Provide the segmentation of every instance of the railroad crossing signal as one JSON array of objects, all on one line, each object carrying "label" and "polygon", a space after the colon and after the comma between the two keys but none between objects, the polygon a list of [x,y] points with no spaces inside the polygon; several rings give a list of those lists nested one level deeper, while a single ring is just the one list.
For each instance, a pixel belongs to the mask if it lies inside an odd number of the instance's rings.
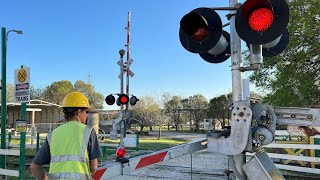
[{"label": "railroad crossing signal", "polygon": [[105,102],[109,105],[113,105],[116,102],[118,106],[122,105],[126,105],[126,104],[130,103],[130,105],[134,106],[139,100],[136,96],[132,95],[130,98],[125,94],[118,94],[118,97],[116,101],[115,98],[111,93],[110,95],[109,95],[105,98]]},{"label": "railroad crossing signal", "polygon": [[285,49],[289,42],[289,35],[287,27],[289,20],[289,9],[288,5],[285,0],[247,0],[238,10],[236,16],[235,22],[236,30],[240,38],[248,44],[257,44],[262,45],[262,52],[263,56],[268,57],[274,56],[279,54]]},{"label": "railroad crossing signal", "polygon": [[[287,28],[289,17],[289,7],[285,0],[247,0],[237,11],[235,21],[236,30],[240,38],[246,42],[247,44],[262,45],[262,55],[268,57],[274,56],[279,54],[287,47],[289,40],[289,34]],[[219,16],[215,11],[214,8],[196,8],[181,18],[180,24],[179,37],[183,47],[190,52],[197,53],[206,61],[212,63],[220,63],[225,61],[231,56],[230,47],[230,34],[222,29],[222,22]]]},{"label": "railroad crossing signal", "polygon": [[105,102],[109,105],[113,105],[115,102],[115,97],[111,94],[109,95],[105,98]]},{"label": "railroad crossing signal", "polygon": [[212,63],[220,63],[226,61],[230,56],[230,36],[228,32],[222,30],[222,22],[218,14],[213,10],[209,8],[198,8],[193,10],[182,18],[180,22],[180,28],[179,33],[180,41],[183,47],[190,52],[194,53],[198,53],[206,61]]}]

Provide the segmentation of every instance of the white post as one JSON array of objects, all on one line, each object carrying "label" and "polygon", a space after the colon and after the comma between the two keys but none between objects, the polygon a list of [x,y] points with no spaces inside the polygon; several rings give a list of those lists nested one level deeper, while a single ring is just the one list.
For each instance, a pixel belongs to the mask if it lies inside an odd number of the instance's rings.
[{"label": "white post", "polygon": [[[230,20],[230,35],[231,59],[232,65],[231,63],[232,77],[232,91],[233,103],[237,102],[242,101],[243,96],[242,93],[242,72],[240,72],[239,67],[240,67],[242,62],[241,55],[241,40],[238,35],[236,31],[235,24],[235,16],[233,15]],[[244,153],[240,153],[240,154],[233,156],[235,163],[236,168],[239,173],[243,176],[241,179],[246,179],[246,176],[242,168],[242,166],[245,162],[245,155]],[[234,7],[241,1],[237,0],[229,0],[229,3],[230,7]],[[232,10],[229,14],[236,14],[237,12],[236,10]]]},{"label": "white post", "polygon": [[[27,108],[26,111],[32,112],[31,123],[31,136],[36,136],[37,128],[36,130],[35,123],[35,112],[38,111],[42,111],[42,109],[34,108]],[[31,145],[33,145],[33,140],[35,139],[31,138]]]}]

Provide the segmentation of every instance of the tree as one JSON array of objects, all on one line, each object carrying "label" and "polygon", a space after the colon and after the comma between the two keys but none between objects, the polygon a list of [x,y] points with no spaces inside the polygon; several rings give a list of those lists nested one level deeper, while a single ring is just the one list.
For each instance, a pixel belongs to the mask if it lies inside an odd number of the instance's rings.
[{"label": "tree", "polygon": [[14,85],[13,84],[7,83],[6,94],[7,103],[8,102],[14,102]]},{"label": "tree", "polygon": [[213,121],[219,121],[222,127],[222,130],[227,125],[226,118],[227,120],[229,118],[228,113],[230,104],[231,106],[232,100],[232,95],[230,92],[229,94],[216,97],[210,100],[209,105],[208,111],[207,112],[207,116],[213,119],[215,120]]},{"label": "tree", "polygon": [[266,58],[262,67],[260,70],[254,72],[250,79],[254,82],[256,86],[270,93],[264,98],[265,102],[278,106],[305,106],[314,103],[320,102],[320,58],[319,54],[320,44],[320,0],[292,0],[289,2],[290,14],[290,22],[288,26],[290,37],[290,41],[288,46],[284,52],[278,56],[270,58]]},{"label": "tree", "polygon": [[194,118],[195,122],[195,130],[196,132],[199,131],[199,125],[200,121],[204,119],[206,117],[206,113],[208,105],[208,103],[205,97],[201,94],[196,94],[196,95],[189,97],[189,101],[190,111]]},{"label": "tree", "polygon": [[178,127],[180,123],[180,110],[182,109],[182,105],[181,102],[182,98],[179,96],[172,96],[170,100],[165,103],[165,111],[170,117],[173,121],[175,126],[176,131],[178,131]]},{"label": "tree", "polygon": [[141,133],[145,125],[150,125],[148,126],[152,127],[152,124],[155,120],[157,116],[157,113],[159,113],[161,108],[157,101],[152,97],[150,96],[143,96],[139,98],[139,103],[138,103],[134,106],[132,108],[133,113],[136,118],[141,120],[142,123],[140,125],[140,131]]},{"label": "tree", "polygon": [[103,109],[104,97],[102,94],[95,91],[94,86],[88,83],[86,83],[80,80],[79,80],[75,82],[74,87],[75,90],[80,92],[86,95],[89,101],[90,106],[95,109]]},{"label": "tree", "polygon": [[30,92],[30,99],[33,99],[31,100],[36,99],[45,100],[44,97],[44,89],[37,87],[39,88],[32,86],[31,85]]},{"label": "tree", "polygon": [[104,96],[101,94],[95,91],[94,87],[90,84],[84,82],[80,80],[76,81],[74,85],[69,81],[65,80],[54,82],[49,86],[48,86],[43,90],[36,89],[34,92],[34,96],[43,97],[43,100],[60,105],[61,105],[65,96],[69,93],[76,91],[78,91],[84,94],[85,94],[88,99],[90,106],[94,109],[101,109],[103,108]]},{"label": "tree", "polygon": [[62,81],[53,82],[51,85],[46,87],[43,93],[44,98],[46,101],[60,105],[61,105],[65,95],[74,91],[73,86],[71,82],[66,80],[62,80]]}]

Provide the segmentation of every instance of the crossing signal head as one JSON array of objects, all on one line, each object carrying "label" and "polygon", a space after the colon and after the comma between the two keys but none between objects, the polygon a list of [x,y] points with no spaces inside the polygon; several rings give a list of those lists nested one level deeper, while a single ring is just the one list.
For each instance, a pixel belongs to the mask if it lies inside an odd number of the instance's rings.
[{"label": "crossing signal head", "polygon": [[113,105],[115,102],[115,97],[114,96],[110,94],[111,95],[109,95],[105,98],[105,102],[109,105]]},{"label": "crossing signal head", "polygon": [[180,41],[183,47],[190,52],[194,53],[198,53],[206,61],[212,63],[220,63],[226,61],[230,56],[230,34],[222,30],[222,22],[218,14],[213,10],[209,8],[198,8],[193,10],[182,18],[180,22],[180,26],[179,35]]},{"label": "crossing signal head", "polygon": [[289,9],[288,5],[285,0],[246,0],[243,4],[238,10],[236,16],[235,22],[236,30],[240,38],[247,42],[249,44],[264,44],[269,43],[273,41],[282,35],[285,31],[289,21]]},{"label": "crossing signal head", "polygon": [[132,96],[130,99],[130,105],[134,106],[139,100],[136,96]]},{"label": "crossing signal head", "polygon": [[125,94],[120,94],[118,98],[119,99],[119,103],[123,105],[127,104],[129,101],[129,97]]}]

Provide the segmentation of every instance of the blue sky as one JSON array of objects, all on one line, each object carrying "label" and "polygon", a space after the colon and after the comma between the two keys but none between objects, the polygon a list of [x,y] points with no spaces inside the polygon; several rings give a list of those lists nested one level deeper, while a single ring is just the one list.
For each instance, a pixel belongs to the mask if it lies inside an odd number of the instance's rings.
[{"label": "blue sky", "polygon": [[[209,99],[232,91],[230,63],[230,59],[220,64],[210,64],[201,59],[199,55],[190,53],[181,46],[178,35],[180,19],[187,13],[198,7],[213,7],[228,6],[229,1],[225,0],[187,0],[164,0],[158,1],[142,0],[138,1],[120,0],[115,1],[99,0],[50,0],[33,0],[25,1],[11,0],[1,2],[0,21],[0,26],[10,29],[17,29],[25,31],[23,35],[10,33],[8,42],[7,59],[7,82],[13,83],[15,69],[19,68],[22,64],[30,67],[31,77],[31,84],[37,87],[44,87],[56,81],[68,80],[73,83],[77,80],[88,82],[88,74],[92,74],[92,82],[97,91],[105,95],[119,92],[120,86],[119,75],[119,67],[116,63],[119,59],[118,50],[125,49],[126,37],[127,13],[131,10],[131,57],[134,61],[130,69],[136,74],[130,81],[130,93],[139,96],[149,95],[156,96],[164,92],[185,97],[200,93]],[[218,11],[224,23],[228,22],[225,16],[227,11]],[[224,29],[229,31],[229,26]]]}]

